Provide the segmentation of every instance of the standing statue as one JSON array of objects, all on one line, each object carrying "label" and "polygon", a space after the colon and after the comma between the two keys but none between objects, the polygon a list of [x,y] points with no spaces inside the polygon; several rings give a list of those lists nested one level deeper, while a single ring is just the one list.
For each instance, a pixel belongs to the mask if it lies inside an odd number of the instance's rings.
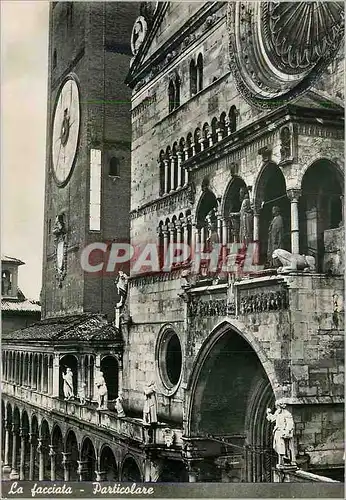
[{"label": "standing statue", "polygon": [[95,383],[97,390],[97,392],[98,410],[105,409],[107,409],[108,401],[108,391],[102,371],[99,371],[99,373],[96,379]]},{"label": "standing statue", "polygon": [[85,405],[86,403],[86,385],[87,385],[84,381],[83,384],[82,382],[78,391],[78,395],[80,402],[81,405]]},{"label": "standing statue", "polygon": [[64,396],[65,400],[70,400],[74,398],[73,379],[73,373],[71,369],[72,368],[67,367],[65,372],[66,373],[62,372],[63,384],[63,388]]},{"label": "standing statue", "polygon": [[293,439],[294,427],[294,423],[292,415],[286,408],[286,404],[282,401],[278,400],[275,404],[276,410],[274,415],[269,407],[267,410],[267,420],[271,422],[275,422],[275,426],[273,432],[273,447],[278,455],[278,466],[291,465],[296,465],[296,460]]},{"label": "standing statue", "polygon": [[157,403],[155,387],[152,380],[145,389],[144,392],[145,398],[143,412],[143,422],[151,425],[157,423]]},{"label": "standing statue", "polygon": [[116,397],[115,408],[117,412],[117,416],[121,418],[126,416],[123,407],[123,403],[122,394],[120,391],[117,398]]},{"label": "standing statue", "polygon": [[120,296],[120,301],[116,304],[116,308],[119,309],[123,307],[126,300],[128,287],[128,276],[123,271],[119,271],[119,275],[118,279],[116,283],[117,289]]},{"label": "standing statue", "polygon": [[277,269],[277,272],[281,274],[297,271],[310,272],[314,272],[316,268],[315,267],[315,258],[311,256],[307,256],[298,254],[294,254],[282,249],[278,249],[273,252],[272,257],[273,261],[278,260],[283,265]]},{"label": "standing statue", "polygon": [[274,266],[273,262],[272,255],[275,250],[282,248],[283,244],[283,221],[282,217],[280,213],[280,208],[276,206],[273,206],[272,211],[273,218],[270,224],[269,228],[268,241],[267,258],[267,262],[270,267]]},{"label": "standing statue", "polygon": [[219,236],[217,230],[217,222],[213,220],[209,220],[211,221],[208,221],[208,235],[206,243],[207,243],[207,251],[210,252],[212,251],[214,246],[220,243]]},{"label": "standing statue", "polygon": [[253,241],[253,211],[251,207],[250,201],[249,194],[244,188],[240,188],[240,198],[242,201],[240,210],[239,233],[239,238],[240,242],[244,244],[247,247],[249,243]]}]

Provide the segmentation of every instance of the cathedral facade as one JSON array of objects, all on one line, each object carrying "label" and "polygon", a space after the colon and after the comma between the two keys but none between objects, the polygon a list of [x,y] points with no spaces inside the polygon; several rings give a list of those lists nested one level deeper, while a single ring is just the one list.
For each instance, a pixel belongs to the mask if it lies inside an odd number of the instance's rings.
[{"label": "cathedral facade", "polygon": [[[302,481],[311,473],[342,481],[344,444],[343,236],[344,232],[343,5],[338,2],[245,2],[52,2],[50,17],[50,47],[42,322],[3,337],[3,392],[2,399],[4,467],[12,479],[238,482]],[[111,250],[129,242],[135,255],[131,260],[121,259]],[[117,287],[111,263],[121,263]]]}]

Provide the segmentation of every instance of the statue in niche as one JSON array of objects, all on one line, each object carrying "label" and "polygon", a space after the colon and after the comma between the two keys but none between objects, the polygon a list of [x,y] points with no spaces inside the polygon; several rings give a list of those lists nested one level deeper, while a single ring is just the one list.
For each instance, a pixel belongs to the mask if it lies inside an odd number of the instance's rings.
[{"label": "statue in niche", "polygon": [[86,403],[86,385],[88,385],[84,382],[83,382],[80,387],[78,391],[78,395],[80,402],[81,405],[85,405]]},{"label": "statue in niche", "polygon": [[70,400],[74,398],[73,379],[73,373],[71,369],[72,368],[66,367],[65,372],[63,370],[62,374],[63,382],[63,387],[64,399],[66,400]]},{"label": "statue in niche", "polygon": [[108,405],[108,391],[106,383],[102,371],[101,372],[100,370],[95,383],[97,390],[97,392],[98,410],[102,410],[107,409]]},{"label": "statue in niche", "polygon": [[273,414],[271,410],[272,409],[268,408],[266,417],[268,421],[275,423],[273,434],[273,448],[278,455],[278,466],[292,465],[296,466],[296,460],[293,440],[294,426],[293,415],[286,409],[286,405],[282,400],[278,400],[275,404],[276,410]]},{"label": "statue in niche", "polygon": [[251,207],[250,199],[248,191],[244,188],[240,188],[240,196],[241,204],[239,220],[239,241],[247,247],[250,242],[252,242],[253,236],[253,211]]},{"label": "statue in niche", "polygon": [[145,398],[143,410],[143,423],[152,425],[157,423],[157,403],[155,386],[152,380],[145,389],[144,392]]},{"label": "statue in niche", "polygon": [[217,230],[217,217],[214,208],[207,216],[206,218],[208,231],[208,234],[206,242],[207,250],[211,252],[213,248],[213,246],[219,243],[219,236]]},{"label": "statue in niche", "polygon": [[120,270],[118,279],[116,283],[117,289],[120,296],[120,299],[116,306],[117,309],[121,309],[124,305],[127,297],[128,283],[128,276],[124,272]]},{"label": "statue in niche", "polygon": [[268,239],[267,258],[267,263],[269,267],[273,267],[274,265],[272,257],[274,251],[283,247],[283,233],[284,229],[283,224],[283,219],[280,213],[280,208],[277,206],[273,206],[272,211],[273,218],[270,224],[269,229]]},{"label": "statue in niche", "polygon": [[116,397],[115,408],[117,412],[117,416],[121,418],[126,416],[123,407],[123,401],[122,394],[120,391],[117,398]]},{"label": "statue in niche", "polygon": [[279,248],[273,252],[272,257],[273,261],[277,260],[283,265],[277,269],[278,274],[283,274],[296,271],[310,272],[314,272],[316,268],[315,265],[315,258],[311,256],[307,256],[298,254],[293,254],[285,250]]}]

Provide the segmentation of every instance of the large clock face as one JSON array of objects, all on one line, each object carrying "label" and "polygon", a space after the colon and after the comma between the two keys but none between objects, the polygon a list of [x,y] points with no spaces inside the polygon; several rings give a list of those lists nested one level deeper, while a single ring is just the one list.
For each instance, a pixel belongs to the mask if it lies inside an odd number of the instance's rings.
[{"label": "large clock face", "polygon": [[61,186],[66,184],[72,172],[76,155],[78,145],[80,121],[80,112],[79,89],[76,81],[71,75],[65,81],[57,97],[56,105],[54,115],[52,134],[52,160],[53,170],[57,184]]}]

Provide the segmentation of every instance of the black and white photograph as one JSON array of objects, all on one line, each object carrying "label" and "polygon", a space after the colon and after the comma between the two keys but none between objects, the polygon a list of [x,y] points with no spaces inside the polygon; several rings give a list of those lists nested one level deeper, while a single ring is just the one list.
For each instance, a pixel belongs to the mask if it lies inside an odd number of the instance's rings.
[{"label": "black and white photograph", "polygon": [[2,0],[1,7],[1,173],[2,196],[1,271],[2,278],[1,389],[1,473],[3,498],[257,498],[344,498],[344,416],[344,259],[344,94],[345,78],[344,1],[80,1]]}]

